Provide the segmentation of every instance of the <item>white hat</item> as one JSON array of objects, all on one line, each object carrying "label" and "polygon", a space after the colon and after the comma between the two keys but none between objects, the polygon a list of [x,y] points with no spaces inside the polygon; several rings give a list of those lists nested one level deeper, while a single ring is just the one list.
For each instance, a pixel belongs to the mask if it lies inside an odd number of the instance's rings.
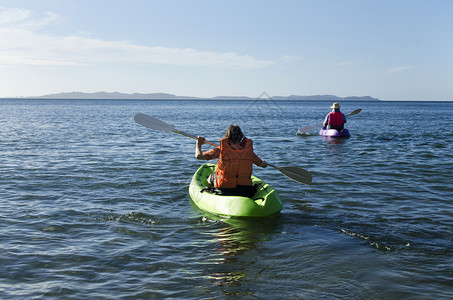
[{"label": "white hat", "polygon": [[339,109],[340,108],[340,104],[337,102],[333,103],[334,104],[330,107],[334,109]]}]

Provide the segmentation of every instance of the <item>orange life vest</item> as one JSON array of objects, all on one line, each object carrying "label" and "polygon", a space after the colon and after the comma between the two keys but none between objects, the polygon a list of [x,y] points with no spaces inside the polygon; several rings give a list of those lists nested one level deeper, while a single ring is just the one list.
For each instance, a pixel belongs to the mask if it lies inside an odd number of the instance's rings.
[{"label": "orange life vest", "polygon": [[340,112],[331,112],[329,115],[329,120],[328,124],[334,126],[342,126],[344,123],[343,114]]},{"label": "orange life vest", "polygon": [[216,169],[216,175],[215,188],[235,188],[239,185],[251,186],[252,182],[251,178],[253,166],[253,141],[249,139],[245,138],[245,147],[241,150],[235,150],[229,145],[228,138],[224,138],[220,140],[220,154]]}]

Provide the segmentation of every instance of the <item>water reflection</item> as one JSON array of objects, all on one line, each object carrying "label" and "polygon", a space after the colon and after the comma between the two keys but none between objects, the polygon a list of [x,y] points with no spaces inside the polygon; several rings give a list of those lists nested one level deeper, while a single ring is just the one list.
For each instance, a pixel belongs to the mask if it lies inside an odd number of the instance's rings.
[{"label": "water reflection", "polygon": [[348,137],[344,137],[340,138],[336,137],[337,138],[322,136],[322,139],[330,144],[343,144],[350,138]]},{"label": "water reflection", "polygon": [[223,263],[231,262],[236,260],[235,256],[241,255],[247,251],[256,247],[256,243],[258,239],[257,235],[252,232],[245,224],[235,224],[231,225],[231,221],[226,221],[229,223],[223,222],[221,223],[223,227],[214,235],[218,242],[218,247],[215,249],[224,256]]},{"label": "water reflection", "polygon": [[213,234],[217,253],[220,255],[209,272],[209,277],[212,283],[220,287],[225,295],[250,295],[250,291],[247,287],[258,277],[263,270],[258,270],[257,263],[262,258],[254,251],[261,242],[272,239],[268,236],[273,234],[278,226],[275,218],[259,220],[225,219],[218,222],[220,228]]}]

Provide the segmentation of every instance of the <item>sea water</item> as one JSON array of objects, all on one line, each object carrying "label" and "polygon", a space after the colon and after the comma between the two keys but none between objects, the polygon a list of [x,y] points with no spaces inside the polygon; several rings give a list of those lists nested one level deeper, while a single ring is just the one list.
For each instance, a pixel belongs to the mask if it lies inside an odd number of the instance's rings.
[{"label": "sea water", "polygon": [[[319,136],[317,126],[308,135],[296,136],[298,128],[319,124],[330,109],[331,102],[258,100],[236,101],[183,100],[178,101],[74,100],[0,99],[0,299],[116,299],[129,298],[220,299],[224,298],[251,299],[445,299],[453,297],[453,104],[449,102],[341,102],[344,114],[362,107],[360,114],[348,117],[346,126],[353,134],[349,139],[326,140]],[[175,133],[150,130],[135,123],[132,116],[137,113],[145,113],[173,125],[177,130],[217,143],[230,123],[239,123],[246,136],[253,139],[255,152],[267,162],[280,166],[296,166],[309,170],[313,176],[313,184],[309,186],[292,181],[273,168],[255,168],[254,173],[277,190],[285,205],[279,216],[262,220],[228,220],[207,215],[192,206],[188,192],[188,185],[194,172],[203,162],[194,158],[195,140]]]}]

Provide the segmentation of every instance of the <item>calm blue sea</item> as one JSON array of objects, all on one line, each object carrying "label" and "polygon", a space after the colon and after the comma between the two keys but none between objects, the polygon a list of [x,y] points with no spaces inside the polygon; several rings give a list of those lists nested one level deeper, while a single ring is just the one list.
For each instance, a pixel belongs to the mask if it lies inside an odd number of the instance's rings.
[{"label": "calm blue sea", "polygon": [[[288,101],[191,101],[53,100],[0,100],[0,299],[366,299],[445,299],[453,297],[453,102],[341,102],[344,114],[362,107],[362,112],[348,118],[347,125],[352,134],[351,138],[335,142],[320,138],[317,127],[307,136],[296,136],[298,128],[321,123],[332,102]],[[255,169],[255,174],[275,187],[285,205],[279,216],[264,220],[220,220],[204,214],[192,206],[188,192],[191,176],[202,163],[194,158],[195,140],[174,133],[149,130],[135,123],[132,118],[137,113],[145,113],[162,120],[189,134],[205,136],[208,140],[216,143],[230,123],[238,123],[246,135],[254,140],[255,151],[261,158],[279,166],[299,166],[313,173],[313,185],[307,186],[291,181],[273,168]]]}]

